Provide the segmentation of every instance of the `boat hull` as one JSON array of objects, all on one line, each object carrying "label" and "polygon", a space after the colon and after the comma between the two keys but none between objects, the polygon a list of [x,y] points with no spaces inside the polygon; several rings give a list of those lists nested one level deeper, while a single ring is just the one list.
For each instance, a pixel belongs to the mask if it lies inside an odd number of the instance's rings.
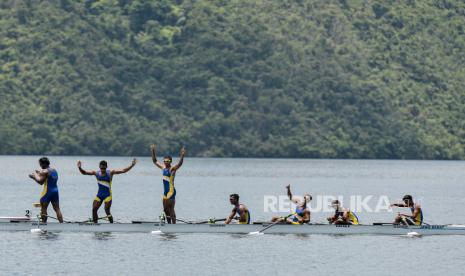
[{"label": "boat hull", "polygon": [[[224,224],[188,224],[138,223],[61,223],[63,224],[53,222],[45,224],[36,222],[0,222],[0,231],[29,231],[33,229],[40,229],[44,231],[57,232],[143,232],[149,233],[158,230],[164,233],[218,233],[245,234],[260,231],[270,224],[256,224],[244,225],[232,224],[228,225]],[[271,234],[313,234],[346,235],[361,235],[365,234],[378,235],[404,235],[413,232],[423,235],[465,235],[465,225],[435,225],[413,226],[391,225],[329,225],[311,224],[309,225],[276,225],[265,230],[264,233]]]}]

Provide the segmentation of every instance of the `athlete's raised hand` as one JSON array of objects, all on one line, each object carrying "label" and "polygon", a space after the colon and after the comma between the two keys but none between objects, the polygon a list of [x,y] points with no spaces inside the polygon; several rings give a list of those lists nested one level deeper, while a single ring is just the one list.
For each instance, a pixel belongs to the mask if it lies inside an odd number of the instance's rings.
[{"label": "athlete's raised hand", "polygon": [[180,151],[180,156],[183,157],[185,156],[186,152],[186,150],[184,146],[183,146]]}]

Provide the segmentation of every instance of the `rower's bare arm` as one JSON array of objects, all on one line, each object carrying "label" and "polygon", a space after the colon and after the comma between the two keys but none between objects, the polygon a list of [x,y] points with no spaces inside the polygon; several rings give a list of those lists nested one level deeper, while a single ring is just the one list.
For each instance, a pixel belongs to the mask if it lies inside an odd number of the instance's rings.
[{"label": "rower's bare arm", "polygon": [[118,174],[122,174],[127,172],[133,168],[136,164],[137,163],[137,159],[134,158],[129,166],[125,168],[121,169],[117,169],[111,170],[111,174],[113,175]]},{"label": "rower's bare arm", "polygon": [[172,168],[172,171],[176,171],[177,170],[182,166],[184,157],[186,153],[186,150],[184,146],[183,146],[180,151],[180,159],[178,163]]},{"label": "rower's bare arm", "polygon": [[421,211],[420,206],[416,205],[413,212],[411,216],[412,218],[416,218],[420,212]]},{"label": "rower's bare arm", "polygon": [[225,224],[229,224],[232,220],[234,217],[236,213],[235,208],[234,208],[227,219],[226,218]]},{"label": "rower's bare arm", "polygon": [[396,204],[392,204],[389,206],[394,207],[409,207],[405,204],[401,203],[394,203]]},{"label": "rower's bare arm", "polygon": [[289,184],[286,186],[288,198],[295,204],[299,205],[300,203],[301,202],[297,199],[293,197],[290,187],[290,184]]},{"label": "rower's bare arm", "polygon": [[48,170],[36,170],[35,173],[30,174],[29,177],[38,183],[38,184],[43,185],[48,175]]},{"label": "rower's bare arm", "polygon": [[349,211],[347,210],[343,212],[342,220],[343,219],[345,221],[349,220]]},{"label": "rower's bare arm", "polygon": [[334,222],[338,219],[338,216],[337,215],[333,215],[333,216],[327,218],[327,219],[330,224]]},{"label": "rower's bare arm", "polygon": [[311,218],[311,214],[309,210],[305,210],[304,213],[303,222],[306,223],[310,222]]},{"label": "rower's bare arm", "polygon": [[153,144],[151,146],[151,154],[152,160],[155,166],[156,166],[161,169],[164,169],[164,166],[157,160],[156,155],[156,146],[157,145]]},{"label": "rower's bare arm", "polygon": [[240,217],[239,221],[242,222],[246,222],[247,220],[246,214],[247,212],[246,206],[245,208],[242,204],[239,208],[240,208]]},{"label": "rower's bare arm", "polygon": [[78,168],[81,173],[81,174],[86,175],[96,175],[96,172],[92,170],[90,170],[88,171],[83,169],[82,167],[82,163],[83,162],[79,161],[77,163]]}]

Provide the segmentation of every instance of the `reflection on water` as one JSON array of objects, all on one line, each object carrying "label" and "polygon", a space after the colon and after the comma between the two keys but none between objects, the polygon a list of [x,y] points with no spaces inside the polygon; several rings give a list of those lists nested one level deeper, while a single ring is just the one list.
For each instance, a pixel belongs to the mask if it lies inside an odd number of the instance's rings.
[{"label": "reflection on water", "polygon": [[96,232],[95,234],[94,232],[93,238],[97,240],[111,240],[115,238],[115,236],[110,232]]},{"label": "reflection on water", "polygon": [[58,240],[60,236],[59,235],[58,233],[47,231],[43,230],[43,231],[32,233],[32,234],[37,236],[39,239],[40,240]]},{"label": "reflection on water", "polygon": [[307,241],[308,240],[311,238],[311,235],[307,234],[294,234],[295,237],[299,240]]},{"label": "reflection on water", "polygon": [[178,236],[176,234],[168,233],[163,233],[158,235],[161,239],[159,240],[164,241],[173,241],[178,239]]}]

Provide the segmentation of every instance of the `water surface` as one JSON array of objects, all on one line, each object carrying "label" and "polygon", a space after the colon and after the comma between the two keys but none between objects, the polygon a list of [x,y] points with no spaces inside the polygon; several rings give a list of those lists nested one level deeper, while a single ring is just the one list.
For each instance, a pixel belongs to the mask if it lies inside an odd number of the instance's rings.
[{"label": "water surface", "polygon": [[[463,275],[465,236],[411,238],[392,236],[265,235],[261,236],[194,234],[159,236],[141,233],[136,234],[114,233],[49,233],[41,236],[23,232],[0,232],[2,273],[6,275],[49,275],[56,274],[79,275],[93,273],[103,275],[188,275],[197,274],[206,275],[233,274],[258,275],[264,274],[281,275],[307,272],[311,274],[342,273],[369,275],[389,275],[401,273]],[[334,195],[386,196],[392,199],[399,199],[405,194],[411,194],[421,201],[425,214],[425,221],[433,224],[450,223],[465,224],[465,213],[461,211],[465,203],[465,163],[457,161],[385,161],[361,160],[225,159],[187,158],[176,177],[177,197],[176,209],[178,217],[184,219],[224,218],[231,210],[228,200],[228,194],[238,193],[251,211],[253,220],[267,220],[276,213],[264,212],[264,195],[285,195],[285,184],[291,184],[295,194]],[[139,158],[139,163],[128,174],[115,176],[113,183],[113,202],[112,213],[117,221],[127,221],[139,219],[150,220],[157,218],[161,211],[161,171],[154,167],[149,158]],[[81,160],[85,169],[98,169],[99,157],[65,157],[51,156],[52,166],[59,171],[60,203],[65,220],[83,220],[91,217],[91,205],[97,190],[95,179],[78,173],[76,161]],[[0,156],[0,164],[3,169],[0,175],[1,195],[0,216],[21,215],[37,201],[42,188],[28,178],[27,174],[37,167],[37,157]],[[366,213],[362,211],[359,216],[363,223],[391,221],[395,213],[391,212]],[[105,157],[112,169],[130,164],[131,158]],[[312,213],[312,221],[322,222],[329,213]]]}]

